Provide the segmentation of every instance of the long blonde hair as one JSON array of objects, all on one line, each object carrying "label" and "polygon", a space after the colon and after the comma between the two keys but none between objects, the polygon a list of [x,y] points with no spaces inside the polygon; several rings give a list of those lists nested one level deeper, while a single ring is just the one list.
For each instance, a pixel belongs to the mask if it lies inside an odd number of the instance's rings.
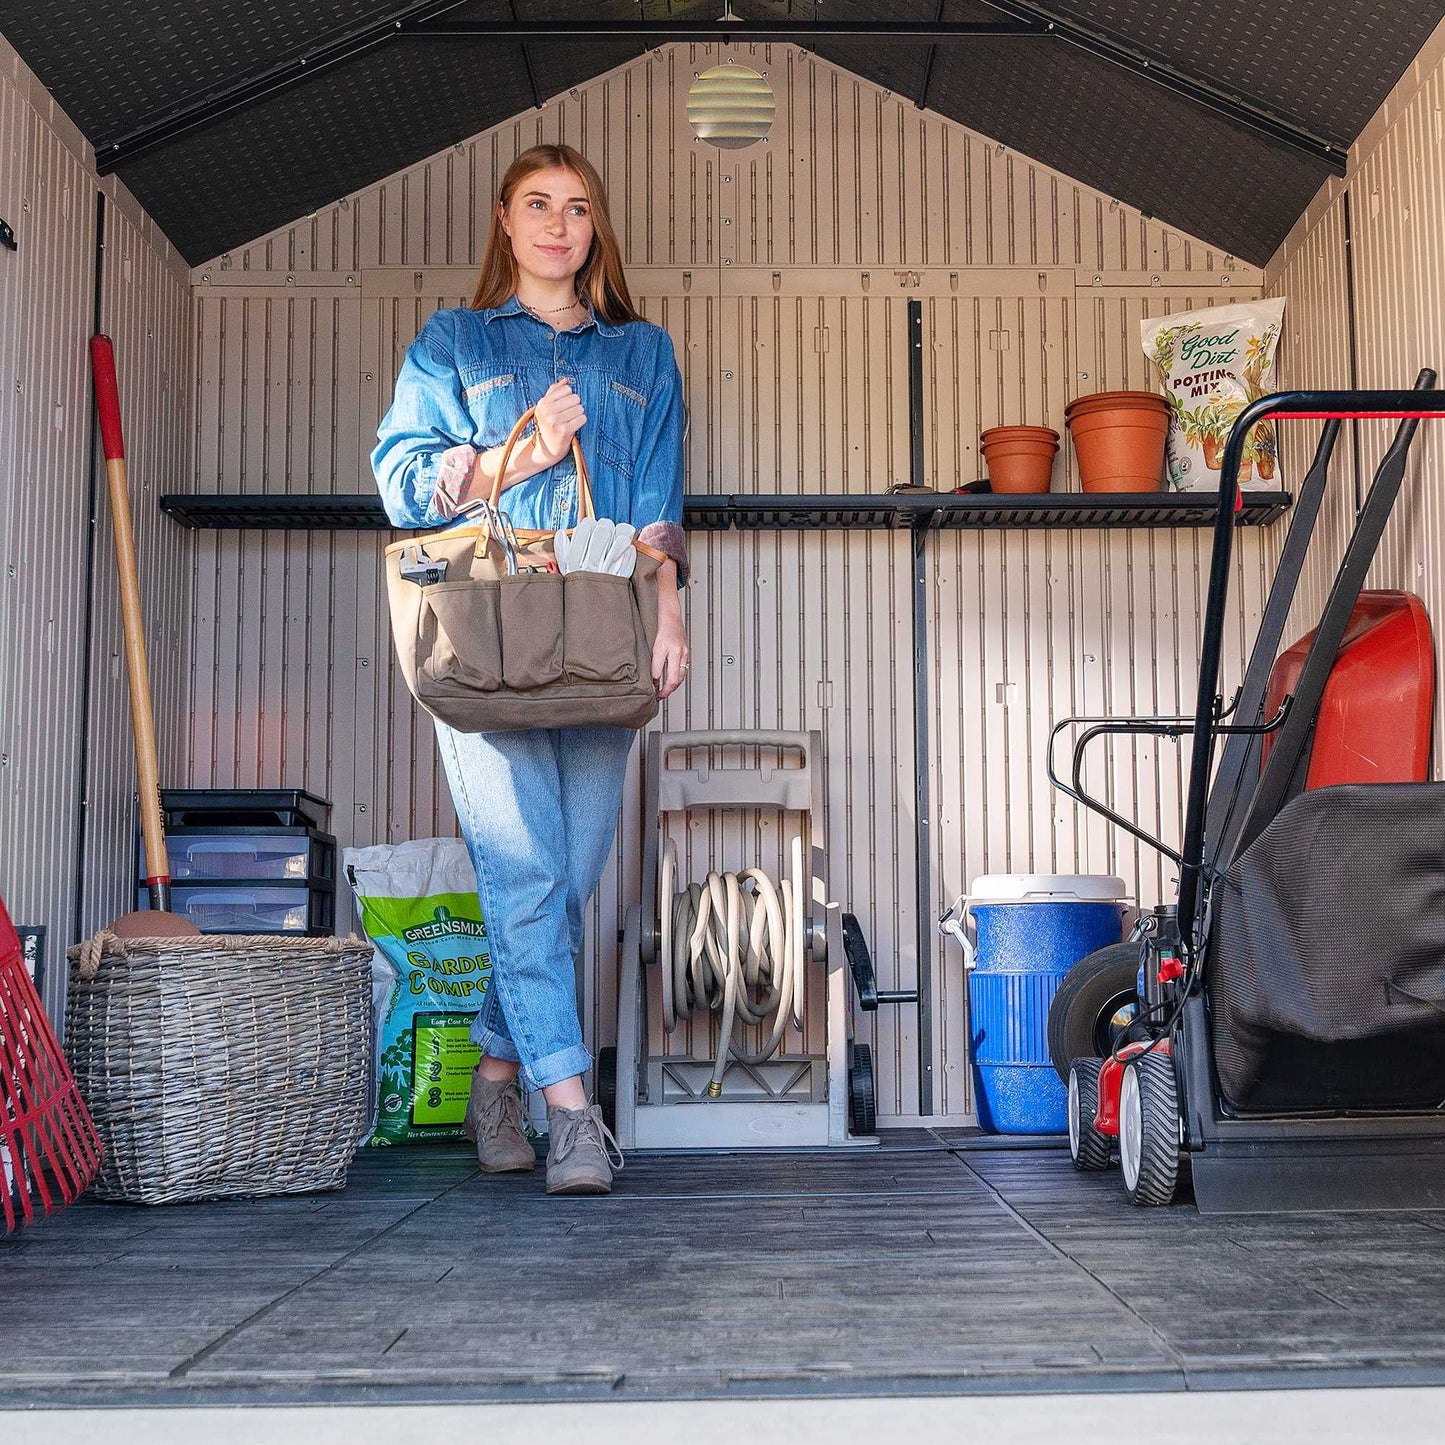
[{"label": "long blonde hair", "polygon": [[581,178],[589,201],[594,237],[588,256],[575,278],[578,296],[603,320],[612,326],[642,319],[631,298],[624,273],[620,248],[609,217],[604,186],[596,169],[579,151],[567,145],[537,145],[521,153],[505,171],[494,208],[476,290],[471,305],[474,310],[500,306],[516,292],[519,272],[510,240],[499,219],[522,182],[539,171],[556,168],[567,169]]}]

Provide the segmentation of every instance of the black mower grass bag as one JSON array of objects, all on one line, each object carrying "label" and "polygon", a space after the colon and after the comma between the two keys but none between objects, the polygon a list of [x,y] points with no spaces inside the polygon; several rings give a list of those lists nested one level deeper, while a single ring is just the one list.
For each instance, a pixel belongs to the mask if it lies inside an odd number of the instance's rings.
[{"label": "black mower grass bag", "polygon": [[1445,783],[1411,783],[1336,786],[1303,793],[1288,803],[1218,882],[1210,895],[1213,920],[1207,970],[1216,1069],[1223,1098],[1237,1110],[1263,1111],[1345,1108],[1437,1108],[1445,1103]]}]

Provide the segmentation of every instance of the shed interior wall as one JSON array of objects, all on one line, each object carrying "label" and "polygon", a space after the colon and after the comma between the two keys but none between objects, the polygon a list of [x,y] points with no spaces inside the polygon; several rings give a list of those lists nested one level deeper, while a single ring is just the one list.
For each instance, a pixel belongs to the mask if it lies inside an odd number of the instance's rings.
[{"label": "shed interior wall", "polygon": [[[1089,390],[1152,386],[1137,336],[1141,316],[1259,295],[1262,273],[792,46],[730,48],[770,77],[779,112],[769,143],[732,154],[694,143],[683,110],[693,74],[722,59],[716,48],[671,45],[195,271],[195,477],[174,479],[204,491],[353,492],[371,487],[366,457],[403,351],[431,310],[469,298],[495,183],[514,154],[540,140],[573,142],[600,165],[641,307],[673,334],[690,403],[690,492],[879,492],[909,478],[906,301],[924,304],[925,480],[944,489],[980,475],[977,432],[997,422],[1042,421],[1061,429],[1066,401]],[[1167,870],[1050,794],[1042,755],[1051,720],[1070,712],[1172,710],[1190,697],[1209,541],[1202,532],[951,533],[925,542],[929,757],[914,757],[913,558],[907,534],[875,532],[693,534],[693,680],[664,710],[666,727],[821,727],[826,737],[832,892],[864,922],[885,988],[911,988],[918,975],[916,770],[926,770],[931,811],[920,855],[933,914],[978,874],[1003,871],[1119,871],[1144,903],[1168,892]],[[429,730],[392,665],[375,535],[296,533],[201,533],[196,545],[187,777],[193,785],[302,785],[333,799],[333,826],[344,845],[451,832],[455,823]],[[593,1045],[611,1039],[617,924],[639,890],[638,790],[635,763],[618,842],[589,930],[598,963],[584,1018]],[[962,960],[934,936],[928,945],[935,997],[932,1118],[971,1119]],[[1119,749],[1092,781],[1177,840],[1184,757],[1151,744]],[[918,1117],[919,1069],[915,1013],[906,1007],[856,1019],[857,1036],[874,1043],[884,1120]],[[769,852],[768,819],[689,820],[684,868]],[[1243,603],[1231,639],[1231,670],[1255,624],[1277,530],[1244,532],[1236,569]],[[1054,485],[1076,487],[1066,442]]]},{"label": "shed interior wall", "polygon": [[[64,946],[125,907],[135,873],[134,771],[126,677],[120,652],[117,589],[102,465],[92,478],[92,403],[87,344],[94,327],[97,201],[106,197],[101,324],[115,341],[133,483],[133,503],[164,778],[178,776],[191,543],[154,506],[161,480],[185,469],[190,426],[189,275],[173,249],[118,181],[98,181],[89,145],[8,44],[0,37],[0,214],[16,229],[17,251],[0,251],[0,658],[0,889],[15,922],[46,927],[47,1005],[58,1018],[64,1000]],[[87,631],[87,551],[93,482],[99,488],[94,542],[93,607]]]},{"label": "shed interior wall", "polygon": [[[1445,230],[1441,223],[1445,176],[1445,36],[1444,25],[1431,37],[1350,152],[1346,177],[1326,184],[1267,268],[1268,290],[1291,297],[1281,357],[1282,384],[1291,387],[1412,387],[1419,369],[1428,365],[1445,377]],[[1445,651],[1445,503],[1445,423],[1425,421],[1415,439],[1407,479],[1366,585],[1411,590],[1423,598],[1435,631],[1437,674]],[[1291,639],[1315,625],[1354,516],[1356,494],[1348,433],[1341,433],[1336,481],[1321,521],[1321,536],[1292,618]],[[1359,486],[1366,487],[1396,424],[1372,420],[1358,425],[1362,464]],[[1314,424],[1297,424],[1290,459],[1301,464],[1318,428]],[[1436,778],[1445,744],[1445,710],[1437,705],[1433,754]],[[1352,379],[1349,276],[1353,264],[1355,366]]]}]

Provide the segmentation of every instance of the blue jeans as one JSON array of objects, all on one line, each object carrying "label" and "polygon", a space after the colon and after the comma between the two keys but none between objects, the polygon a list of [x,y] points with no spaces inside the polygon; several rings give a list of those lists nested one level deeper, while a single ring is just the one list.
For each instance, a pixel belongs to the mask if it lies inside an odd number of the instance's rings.
[{"label": "blue jeans", "polygon": [[481,908],[490,944],[493,984],[473,1025],[472,1038],[490,1057],[519,1062],[526,1087],[537,1090],[585,1072],[593,1062],[583,1043],[576,996],[575,963],[583,944],[583,912],[599,883],[614,841],[634,729],[602,727],[465,734],[437,722],[438,741],[464,838],[476,870]]}]

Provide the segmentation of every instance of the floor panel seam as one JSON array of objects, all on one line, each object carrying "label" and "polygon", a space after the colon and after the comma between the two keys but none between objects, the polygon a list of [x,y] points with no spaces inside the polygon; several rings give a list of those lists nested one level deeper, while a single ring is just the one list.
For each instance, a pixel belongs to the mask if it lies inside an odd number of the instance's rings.
[{"label": "floor panel seam", "polygon": [[201,1364],[245,1330],[266,1317],[287,1301],[306,1288],[324,1278],[393,1233],[419,1213],[475,1179],[480,1171],[475,1172],[457,1181],[437,1195],[421,1201],[403,1215],[321,1269],[314,1272],[225,1331],[171,1370],[168,1377],[173,1380],[186,1379],[194,1368]]},{"label": "floor panel seam", "polygon": [[1059,1259],[1067,1263],[1111,1298],[1115,1304],[1148,1334],[1178,1370],[1186,1388],[1191,1388],[1190,1370],[1183,1357],[1167,1338],[1111,1286],[1065,1249],[1047,1236],[1013,1205],[992,1182],[974,1168],[961,1155],[953,1154],[954,1160],[988,1191],[1002,1209],[1032,1237]]}]

